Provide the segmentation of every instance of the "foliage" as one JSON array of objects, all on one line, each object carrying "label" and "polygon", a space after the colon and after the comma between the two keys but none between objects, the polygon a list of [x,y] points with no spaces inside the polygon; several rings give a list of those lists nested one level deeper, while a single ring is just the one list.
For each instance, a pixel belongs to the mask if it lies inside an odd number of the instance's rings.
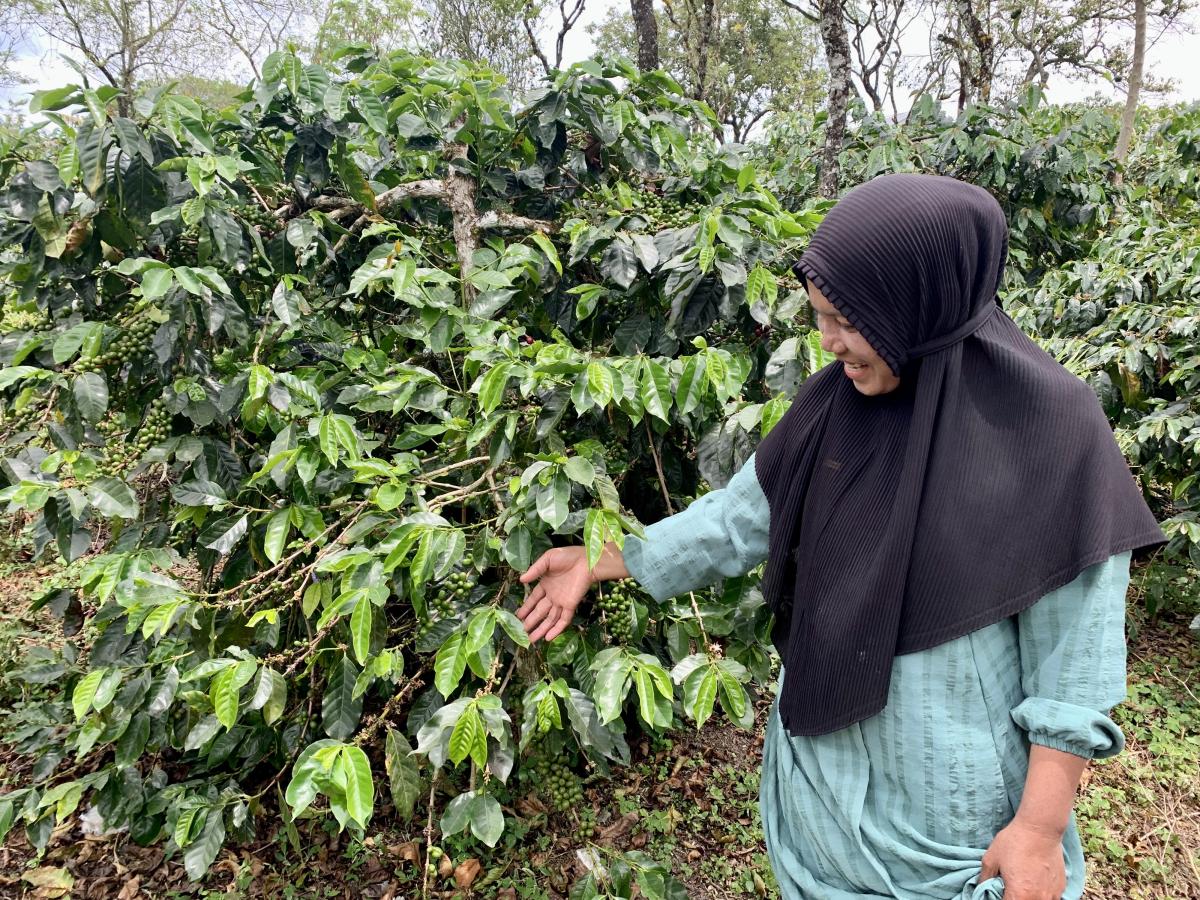
[{"label": "foliage", "polygon": [[[723,6],[715,17],[705,18],[697,5],[687,4],[668,8],[658,21],[663,68],[674,75],[690,95],[707,102],[734,141],[745,141],[766,116],[784,111],[805,110],[813,114],[824,101],[825,76],[818,62],[816,28],[787,6],[755,0],[739,0]],[[611,9],[606,20],[593,30],[599,52],[636,57],[636,38],[630,13]]]},{"label": "foliage", "polygon": [[78,561],[79,579],[38,601],[82,630],[46,654],[58,689],[19,706],[7,724],[18,750],[32,758],[33,778],[0,800],[0,833],[19,823],[37,849],[76,810],[92,804],[105,825],[180,852],[191,877],[202,876],[225,840],[251,837],[276,805],[284,823],[325,810],[343,827],[361,830],[384,801],[408,815],[435,777],[455,790],[440,826],[494,845],[505,827],[500,803],[519,758],[536,746],[553,757],[575,743],[595,767],[628,760],[627,729],[659,730],[722,710],[745,725],[751,717],[747,683],[768,677],[767,612],[749,577],[665,604],[637,594],[615,644],[601,622],[585,620],[543,652],[532,652],[512,611],[523,599],[512,575],[553,542],[585,543],[591,554],[695,493],[723,483],[786,408],[785,394],[821,360],[801,326],[786,270],[818,216],[784,209],[751,168],[713,145],[703,113],[665,76],[587,62],[560,74],[519,107],[492,73],[469,65],[349,50],[335,69],[276,53],[237,107],[217,113],[169,91],[138,95],[121,116],[113,89],[62,87],[33,101],[58,127],[59,149],[47,158],[17,152],[5,168],[0,243],[16,249],[4,266],[16,326],[0,338],[5,488],[0,496],[42,553]]}]

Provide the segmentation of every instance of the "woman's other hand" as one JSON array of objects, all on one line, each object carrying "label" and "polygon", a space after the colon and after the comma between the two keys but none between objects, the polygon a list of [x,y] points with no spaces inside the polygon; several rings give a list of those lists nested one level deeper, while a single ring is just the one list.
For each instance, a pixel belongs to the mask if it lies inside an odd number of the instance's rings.
[{"label": "woman's other hand", "polygon": [[540,639],[553,640],[567,628],[591,585],[597,581],[629,577],[621,551],[614,542],[607,542],[594,570],[589,570],[585,549],[581,547],[554,548],[544,553],[519,579],[524,584],[538,581],[517,613],[533,643]]},{"label": "woman's other hand", "polygon": [[1004,900],[1060,900],[1067,884],[1062,845],[1062,833],[1054,829],[1038,829],[1016,819],[997,834],[982,860],[980,882],[999,875],[1004,879]]}]

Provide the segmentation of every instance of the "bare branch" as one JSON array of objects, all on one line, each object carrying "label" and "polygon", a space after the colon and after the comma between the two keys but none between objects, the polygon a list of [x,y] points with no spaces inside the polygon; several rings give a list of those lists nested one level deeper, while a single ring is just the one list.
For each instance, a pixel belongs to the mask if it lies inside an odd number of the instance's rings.
[{"label": "bare branch", "polygon": [[480,216],[476,224],[478,229],[482,230],[496,228],[505,228],[524,231],[540,231],[551,233],[557,229],[557,224],[550,221],[530,218],[509,213],[490,211]]}]

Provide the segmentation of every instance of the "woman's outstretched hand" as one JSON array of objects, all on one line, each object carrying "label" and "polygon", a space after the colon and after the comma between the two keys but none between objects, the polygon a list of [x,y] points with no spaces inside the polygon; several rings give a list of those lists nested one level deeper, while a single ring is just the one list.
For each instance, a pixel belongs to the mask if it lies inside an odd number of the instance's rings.
[{"label": "woman's outstretched hand", "polygon": [[524,603],[516,612],[533,643],[542,638],[551,641],[563,632],[571,622],[576,610],[592,584],[592,574],[587,565],[586,551],[581,547],[564,547],[547,550],[519,579],[525,585],[537,581]]},{"label": "woman's outstretched hand", "polygon": [[625,578],[629,576],[621,549],[613,542],[606,542],[594,569],[589,569],[584,547],[554,548],[544,553],[520,578],[522,584],[538,581],[516,615],[522,621],[532,643],[540,639],[553,640],[569,626],[577,609],[593,583],[604,580]]}]

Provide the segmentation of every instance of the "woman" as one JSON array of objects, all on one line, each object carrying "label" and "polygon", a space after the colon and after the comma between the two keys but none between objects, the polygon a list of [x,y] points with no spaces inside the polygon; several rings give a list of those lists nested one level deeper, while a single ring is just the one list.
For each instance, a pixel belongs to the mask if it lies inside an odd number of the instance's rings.
[{"label": "woman", "polygon": [[851,190],[828,214],[796,267],[805,279],[825,350],[838,359],[804,382],[788,412],[730,483],[626,542],[623,554],[611,543],[592,572],[580,547],[549,550],[521,578],[535,585],[518,615],[534,640],[560,635],[592,581],[631,575],[659,600],[767,562],[762,590],[776,617],[773,639],[784,663],[765,741],[760,804],[769,857],[785,898],[937,898],[1039,900],[1082,895],[1083,851],[1070,812],[1086,760],[1119,753],[1124,739],[1106,712],[1124,698],[1124,602],[1130,551],[1164,539],[1120,455],[1094,394],[1030,341],[999,308],[997,296],[1007,247],[1007,227],[998,204],[981,189],[941,176],[891,175]]}]

